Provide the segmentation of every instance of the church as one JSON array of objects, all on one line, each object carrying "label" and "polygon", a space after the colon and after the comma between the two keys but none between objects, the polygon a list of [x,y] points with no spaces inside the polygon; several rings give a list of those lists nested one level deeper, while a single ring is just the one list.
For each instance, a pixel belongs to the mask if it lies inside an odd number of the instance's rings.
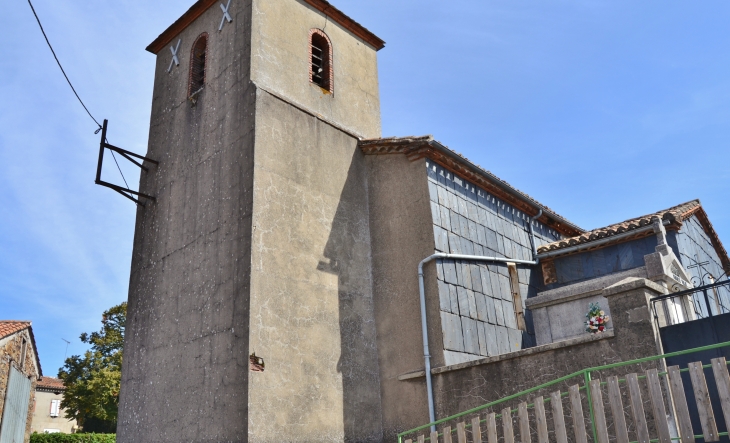
[{"label": "church", "polygon": [[[601,336],[585,333],[584,317],[590,302],[611,311],[605,289],[629,281],[658,294],[690,286],[693,277],[722,279],[730,269],[730,260],[698,199],[600,229],[587,231],[431,137],[382,138],[377,61],[385,42],[325,0],[199,0],[146,48],[157,56],[147,157],[160,163],[141,175],[139,191],[156,199],[137,209],[129,294],[128,319],[117,434],[118,442],[228,441],[233,442],[392,442],[396,433],[507,393],[507,387],[471,399],[477,377],[505,384],[512,374],[540,372],[535,359],[562,360],[564,372],[581,364],[571,351],[603,346],[625,359],[619,311]],[[719,293],[717,311],[730,307],[730,293]],[[660,354],[653,339],[642,344],[644,351]]]}]

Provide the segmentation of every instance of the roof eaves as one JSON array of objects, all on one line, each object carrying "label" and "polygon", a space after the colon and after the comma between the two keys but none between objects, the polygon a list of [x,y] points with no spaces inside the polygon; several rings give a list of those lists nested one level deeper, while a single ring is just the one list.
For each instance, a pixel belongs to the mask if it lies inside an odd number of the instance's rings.
[{"label": "roof eaves", "polygon": [[33,347],[37,365],[38,369],[38,377],[41,377],[43,375],[39,355],[38,349],[31,324],[31,325],[28,326],[29,333]]},{"label": "roof eaves", "polygon": [[[385,42],[374,34],[325,0],[302,0],[324,14],[372,47],[377,51],[381,49],[385,46]],[[145,48],[150,53],[157,54],[181,32],[207,10],[217,2],[217,0],[197,0],[186,12],[164,31],[151,43]]]},{"label": "roof eaves", "polygon": [[39,377],[42,376],[42,370],[38,353],[38,349],[36,343],[32,327],[32,321],[27,321],[20,320],[18,321],[5,321],[7,322],[18,323],[20,327],[15,328],[17,329],[12,329],[7,333],[3,334],[0,338],[1,339],[5,338],[22,331],[28,329],[31,342],[33,348],[37,366],[38,367]]},{"label": "roof eaves", "polygon": [[696,210],[689,214],[681,221],[683,221],[695,214],[703,228],[710,238],[713,246],[721,260],[726,276],[730,277],[730,259],[727,252],[713,226],[705,210],[700,205]]},{"label": "roof eaves", "polygon": [[404,154],[411,160],[427,157],[449,170],[466,179],[474,182],[488,191],[495,193],[500,197],[529,215],[535,216],[541,208],[544,213],[539,220],[554,229],[568,236],[575,235],[586,232],[581,228],[570,222],[533,198],[515,188],[489,171],[475,164],[465,157],[437,141],[430,135],[424,136],[414,136],[361,140],[359,146],[364,153],[369,155]]},{"label": "roof eaves", "polygon": [[[580,235],[564,239],[538,247],[538,253],[558,252],[576,245],[589,245],[590,243],[627,233],[644,228],[658,219],[663,221],[671,229],[680,229],[684,221],[696,214],[704,229],[710,237],[714,247],[723,264],[723,268],[730,276],[730,260],[717,234],[711,224],[698,198],[664,210],[642,216],[629,219],[622,222],[591,230]],[[627,241],[636,237],[622,237],[621,241]],[[606,243],[603,247],[610,243]]]}]

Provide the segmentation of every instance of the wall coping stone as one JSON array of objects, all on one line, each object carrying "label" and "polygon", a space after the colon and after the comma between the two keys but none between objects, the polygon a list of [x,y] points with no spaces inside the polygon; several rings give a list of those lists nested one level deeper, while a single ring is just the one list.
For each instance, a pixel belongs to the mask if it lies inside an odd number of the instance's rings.
[{"label": "wall coping stone", "polygon": [[435,375],[454,371],[513,359],[529,355],[537,354],[597,341],[614,338],[614,332],[611,328],[602,333],[592,334],[587,333],[583,336],[578,337],[534,347],[492,357],[489,357],[448,366],[433,368],[431,372]]},{"label": "wall coping stone", "polygon": [[640,267],[576,283],[566,286],[542,292],[535,297],[526,300],[525,304],[528,309],[535,309],[563,303],[574,300],[601,294],[608,287],[629,277],[637,277],[642,278],[647,276],[647,271],[645,266]]},{"label": "wall coping stone", "polygon": [[665,294],[665,288],[645,278],[628,277],[606,288],[603,292],[604,297],[616,296],[627,292],[639,289],[647,289],[658,294]]}]

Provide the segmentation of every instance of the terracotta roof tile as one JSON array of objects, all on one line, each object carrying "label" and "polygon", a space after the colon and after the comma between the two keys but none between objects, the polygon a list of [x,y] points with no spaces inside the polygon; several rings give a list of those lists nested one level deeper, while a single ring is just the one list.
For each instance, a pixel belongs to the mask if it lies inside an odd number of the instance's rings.
[{"label": "terracotta roof tile", "polygon": [[59,390],[66,390],[62,380],[52,377],[42,376],[37,383],[36,388],[41,388]]},{"label": "terracotta roof tile", "polygon": [[31,326],[31,322],[29,321],[4,320],[0,320],[0,339],[4,338],[10,335],[14,334],[27,328]]},{"label": "terracotta roof tile", "polygon": [[700,209],[701,209],[700,200],[693,200],[674,207],[639,217],[634,218],[602,228],[592,230],[583,234],[544,245],[538,248],[538,253],[543,253],[553,251],[588,242],[613,236],[641,228],[652,224],[654,219],[658,219],[675,223],[680,223]]},{"label": "terracotta roof tile", "polygon": [[10,320],[0,320],[0,339],[4,338],[21,331],[25,329],[29,329],[29,333],[38,369],[39,375],[42,375],[42,370],[37,347],[32,328],[32,322],[28,321]]}]

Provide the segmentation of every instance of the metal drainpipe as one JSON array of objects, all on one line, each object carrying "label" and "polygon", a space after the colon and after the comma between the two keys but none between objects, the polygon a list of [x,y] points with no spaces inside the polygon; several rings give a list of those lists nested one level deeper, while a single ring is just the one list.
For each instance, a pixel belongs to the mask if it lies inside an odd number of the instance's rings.
[{"label": "metal drainpipe", "polygon": [[[543,212],[541,208],[537,215],[529,219],[529,228],[531,237],[534,259],[533,261],[521,260],[517,260],[506,258],[442,253],[436,253],[422,260],[418,266],[420,304],[423,344],[425,369],[429,414],[429,419],[431,423],[436,421],[435,414],[430,357],[427,323],[424,279],[423,268],[424,264],[439,258],[464,260],[473,261],[485,261],[509,263],[532,265],[536,265],[540,262],[537,256],[537,250],[532,222],[541,216]],[[431,425],[431,432],[436,430],[435,425]]]}]

